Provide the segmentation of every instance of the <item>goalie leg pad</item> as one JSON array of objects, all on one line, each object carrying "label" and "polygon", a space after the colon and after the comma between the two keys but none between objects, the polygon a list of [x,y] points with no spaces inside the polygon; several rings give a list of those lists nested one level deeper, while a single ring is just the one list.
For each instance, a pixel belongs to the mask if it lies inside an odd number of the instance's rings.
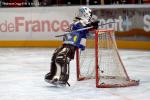
[{"label": "goalie leg pad", "polygon": [[45,80],[48,81],[49,79],[49,81],[53,79],[57,71],[57,69],[55,61],[56,57],[59,51],[60,52],[61,51],[63,47],[60,47],[56,49],[52,57],[51,61],[50,72],[45,75]]},{"label": "goalie leg pad", "polygon": [[56,70],[56,66],[54,62],[52,62],[51,65],[50,72],[45,75],[45,81],[47,81],[47,82],[51,80],[53,79],[51,78],[53,78],[55,74],[57,69]]},{"label": "goalie leg pad", "polygon": [[77,48],[71,45],[64,45],[60,47],[61,48],[56,49],[52,57],[50,71],[46,76],[46,80],[47,79],[51,80],[51,82],[60,81],[64,83],[68,83],[67,82],[69,78],[69,64],[71,60],[72,59],[74,58],[74,54],[76,49]]},{"label": "goalie leg pad", "polygon": [[57,71],[55,75],[58,79],[59,77],[59,81],[66,82],[68,81],[69,77],[69,64],[70,60],[67,56],[67,55],[69,51],[69,49],[67,48],[63,48],[61,52],[60,51],[56,57],[56,60],[55,60],[57,68]]}]

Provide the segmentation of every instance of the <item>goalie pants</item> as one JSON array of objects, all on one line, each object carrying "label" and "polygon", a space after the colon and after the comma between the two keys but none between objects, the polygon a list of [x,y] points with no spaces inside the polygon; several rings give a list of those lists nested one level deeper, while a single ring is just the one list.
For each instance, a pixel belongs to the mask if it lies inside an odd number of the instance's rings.
[{"label": "goalie pants", "polygon": [[62,46],[56,49],[52,57],[51,62],[50,71],[47,75],[46,73],[45,79],[51,80],[56,77],[60,80],[59,81],[67,82],[69,78],[69,64],[72,59],[74,59],[75,51],[76,51],[76,47],[72,45],[68,44],[63,44]]}]

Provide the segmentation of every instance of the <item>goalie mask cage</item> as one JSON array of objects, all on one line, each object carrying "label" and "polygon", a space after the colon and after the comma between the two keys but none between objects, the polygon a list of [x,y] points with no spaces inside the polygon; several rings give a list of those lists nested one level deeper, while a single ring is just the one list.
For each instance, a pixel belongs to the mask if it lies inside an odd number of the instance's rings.
[{"label": "goalie mask cage", "polygon": [[135,86],[139,84],[139,81],[133,80],[130,79],[126,71],[119,54],[118,51],[114,34],[114,31],[112,30],[96,30],[95,33],[88,37],[86,44],[87,46],[86,50],[82,51],[79,51],[79,49],[77,49],[76,54],[77,75],[77,79],[78,81],[90,79],[96,79],[96,87],[99,88],[105,88],[122,87]]}]

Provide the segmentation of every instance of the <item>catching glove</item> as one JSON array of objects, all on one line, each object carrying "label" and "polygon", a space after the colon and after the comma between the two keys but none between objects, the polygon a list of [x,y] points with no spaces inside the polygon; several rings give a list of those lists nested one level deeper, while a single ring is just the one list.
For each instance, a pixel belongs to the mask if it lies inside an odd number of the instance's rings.
[{"label": "catching glove", "polygon": [[94,29],[98,29],[99,24],[98,26],[99,22],[97,19],[97,21],[91,22],[90,25],[93,26]]}]

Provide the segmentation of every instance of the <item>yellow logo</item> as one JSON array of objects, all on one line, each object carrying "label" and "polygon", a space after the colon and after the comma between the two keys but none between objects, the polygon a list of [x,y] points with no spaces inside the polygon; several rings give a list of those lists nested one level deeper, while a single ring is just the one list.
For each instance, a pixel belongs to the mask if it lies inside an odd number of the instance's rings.
[{"label": "yellow logo", "polygon": [[77,36],[73,36],[75,37],[73,39],[75,43],[77,40]]}]

